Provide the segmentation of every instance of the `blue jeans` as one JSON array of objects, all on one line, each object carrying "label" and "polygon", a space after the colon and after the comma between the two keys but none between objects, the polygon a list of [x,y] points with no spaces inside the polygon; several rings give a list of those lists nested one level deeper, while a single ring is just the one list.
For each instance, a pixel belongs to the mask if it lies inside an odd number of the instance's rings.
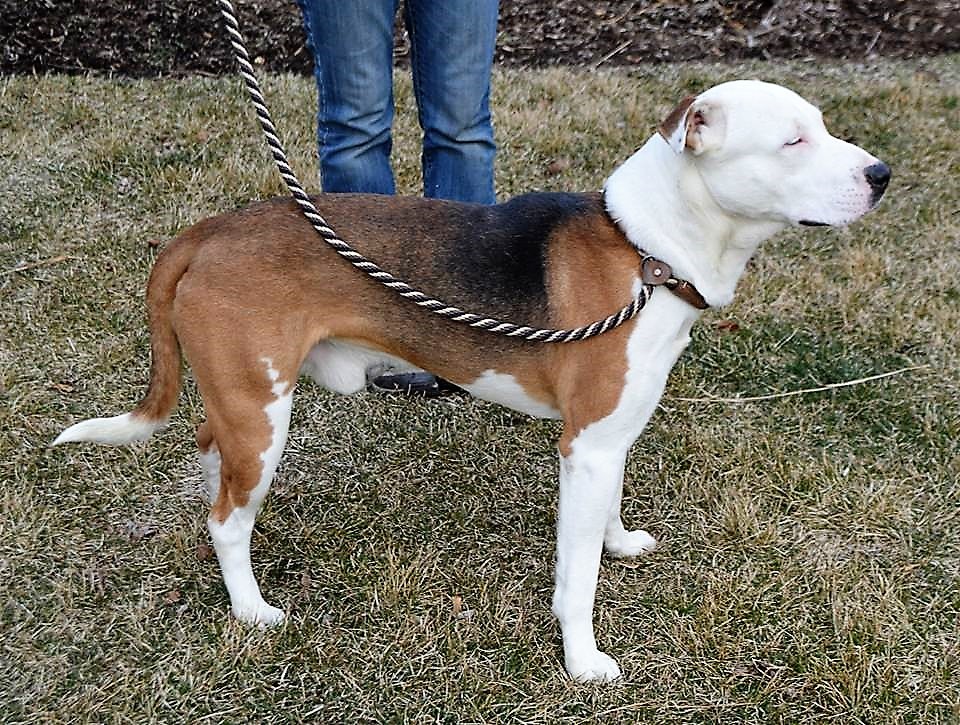
[{"label": "blue jeans", "polygon": [[[413,83],[423,137],[422,164],[425,196],[483,203],[494,203],[493,163],[495,150],[489,104],[490,79],[496,35],[498,0],[406,0],[404,18],[410,40]],[[341,192],[352,191],[391,194],[396,190],[390,160],[393,111],[393,22],[399,0],[297,0],[303,15],[309,46],[313,54],[318,95],[318,143],[323,190]]]}]

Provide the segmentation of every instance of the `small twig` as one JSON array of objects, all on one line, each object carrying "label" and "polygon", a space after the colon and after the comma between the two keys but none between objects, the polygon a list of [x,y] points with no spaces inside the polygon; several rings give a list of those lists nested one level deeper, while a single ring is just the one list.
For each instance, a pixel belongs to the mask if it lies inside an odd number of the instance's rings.
[{"label": "small twig", "polygon": [[627,48],[632,43],[632,39],[625,41],[615,48],[594,64],[593,69],[597,69],[606,62]]},{"label": "small twig", "polygon": [[882,379],[930,367],[927,365],[917,365],[858,379],[811,388],[772,394],[757,396],[725,398],[710,397],[694,398],[666,396],[668,400],[680,402],[697,403],[715,403],[730,404],[765,401],[790,397],[819,392],[823,392],[857,385]]},{"label": "small twig", "polygon": [[69,260],[78,258],[68,255],[62,255],[27,264],[21,264],[12,268],[0,272],[2,276],[23,272],[36,268],[60,263]]}]

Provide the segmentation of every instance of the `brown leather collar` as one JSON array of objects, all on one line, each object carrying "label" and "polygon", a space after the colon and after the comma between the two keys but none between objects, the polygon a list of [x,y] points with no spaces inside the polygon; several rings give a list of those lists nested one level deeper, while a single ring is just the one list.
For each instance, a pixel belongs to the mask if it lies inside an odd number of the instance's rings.
[{"label": "brown leather collar", "polygon": [[[653,287],[663,286],[686,303],[699,310],[707,310],[710,306],[693,284],[685,280],[675,278],[669,265],[647,254],[643,250],[638,250],[641,255],[640,269],[642,282]],[[611,216],[606,204],[605,192],[602,192],[603,208],[611,222],[624,234],[618,223]]]},{"label": "brown leather collar", "polygon": [[709,305],[693,284],[685,280],[675,278],[669,265],[649,255],[643,255],[641,262],[641,278],[643,283],[653,286],[663,286],[683,301],[700,310],[708,309]]}]

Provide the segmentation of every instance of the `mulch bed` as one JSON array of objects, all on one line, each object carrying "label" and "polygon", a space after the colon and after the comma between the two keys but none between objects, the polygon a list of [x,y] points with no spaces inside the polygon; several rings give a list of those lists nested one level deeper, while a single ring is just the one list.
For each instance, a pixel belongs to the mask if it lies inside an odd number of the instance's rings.
[{"label": "mulch bed", "polygon": [[[500,34],[497,53],[500,64],[531,67],[560,64],[586,66],[693,60],[814,57],[854,60],[881,57],[910,57],[960,51],[960,0],[654,0],[628,2],[623,0],[501,0]],[[234,66],[214,1],[182,0],[160,3],[136,3],[119,0],[0,0],[0,72],[100,72],[136,76],[165,74],[233,72]],[[265,70],[309,73],[312,66],[294,0],[236,0],[237,10],[251,54]],[[398,24],[396,58],[402,64],[406,51],[402,29]]]}]

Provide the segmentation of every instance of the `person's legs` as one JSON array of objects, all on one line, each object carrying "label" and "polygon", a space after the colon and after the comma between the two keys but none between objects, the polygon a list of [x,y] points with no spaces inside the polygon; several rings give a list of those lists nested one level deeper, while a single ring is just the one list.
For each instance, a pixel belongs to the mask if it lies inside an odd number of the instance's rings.
[{"label": "person's legs", "polygon": [[309,48],[313,54],[318,95],[318,142],[322,188],[330,192],[365,192],[391,194],[395,191],[390,159],[393,112],[392,76],[393,22],[399,0],[383,0],[358,2],[339,0],[297,0],[303,16]]},{"label": "person's legs", "polygon": [[411,63],[421,126],[424,130],[423,157],[424,196],[480,203],[494,203],[494,162],[495,148],[489,105],[490,78],[495,45],[498,11],[498,0],[406,0],[405,17],[411,45]]},{"label": "person's legs", "polygon": [[[399,0],[379,0],[375,2],[336,2],[332,0],[298,0],[314,61],[318,93],[318,139],[322,184],[324,191],[357,191],[391,194],[396,191],[389,162],[393,113],[392,76],[393,20]],[[491,6],[483,25],[484,50],[480,59],[475,59],[460,46],[473,45],[476,35],[474,2],[430,2],[420,35],[416,36],[421,45],[416,57],[430,66],[417,93],[422,127],[426,128],[423,153],[426,196],[493,203],[493,145],[488,104],[489,82],[497,20],[497,0],[476,2],[479,7]],[[451,386],[426,373],[378,377],[373,386],[386,391],[431,396],[447,392]],[[481,153],[468,153],[463,147],[471,144],[473,135],[481,139],[472,143]],[[467,114],[461,109],[464,102],[473,104],[475,110]],[[457,78],[465,65],[464,82]],[[443,94],[443,102],[433,98],[434,94]],[[424,85],[429,89],[425,103]]]}]

